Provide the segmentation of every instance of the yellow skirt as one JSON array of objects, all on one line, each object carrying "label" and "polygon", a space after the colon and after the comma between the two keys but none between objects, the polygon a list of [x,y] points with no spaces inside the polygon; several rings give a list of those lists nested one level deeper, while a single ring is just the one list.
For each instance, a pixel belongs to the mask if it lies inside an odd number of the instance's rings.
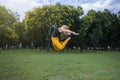
[{"label": "yellow skirt", "polygon": [[51,37],[52,43],[55,50],[63,50],[67,44],[70,39],[70,37],[68,37],[65,41],[61,42],[59,42],[59,38],[57,37]]}]

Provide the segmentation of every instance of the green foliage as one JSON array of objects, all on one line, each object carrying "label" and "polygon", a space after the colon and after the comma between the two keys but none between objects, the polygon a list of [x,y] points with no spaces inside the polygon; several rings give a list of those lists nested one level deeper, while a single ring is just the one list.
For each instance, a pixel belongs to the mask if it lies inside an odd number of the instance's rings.
[{"label": "green foliage", "polygon": [[83,32],[83,39],[86,40],[82,42],[85,42],[83,43],[90,47],[94,46],[95,44],[95,46],[107,48],[108,46],[112,46],[110,47],[115,48],[115,45],[117,48],[120,44],[119,45],[120,40],[119,36],[119,32],[118,32],[120,28],[118,28],[119,23],[119,19],[118,21],[119,17],[115,14],[110,12],[109,10],[105,9],[103,12],[91,10],[81,19],[82,23],[82,29],[81,27],[80,31]]},{"label": "green foliage", "polygon": [[16,34],[14,29],[13,28],[13,23],[17,21],[17,17],[14,16],[17,14],[14,14],[9,10],[2,6],[0,6],[0,47],[4,47],[6,44],[9,45],[14,44],[18,39],[19,38]]},{"label": "green foliage", "polygon": [[19,37],[19,39],[17,41],[18,46],[20,44],[22,44],[22,47],[25,47],[26,46],[26,42],[29,41],[27,35],[26,34],[25,25],[24,27],[24,22],[20,22],[18,21],[14,23],[14,28],[15,32]]},{"label": "green foliage", "polygon": [[[43,45],[47,45],[49,43],[48,41],[49,35],[50,37],[51,29],[53,28],[62,26],[64,24],[69,25],[67,26],[73,27],[74,24],[77,18],[78,20],[80,15],[81,16],[83,14],[82,9],[81,7],[75,8],[69,5],[62,5],[58,4],[56,5],[52,5],[46,6],[46,5],[42,7],[35,8],[31,11],[26,12],[25,20],[23,21],[25,21],[25,25],[29,38],[29,40],[35,44]],[[45,42],[47,43],[44,43]]]}]

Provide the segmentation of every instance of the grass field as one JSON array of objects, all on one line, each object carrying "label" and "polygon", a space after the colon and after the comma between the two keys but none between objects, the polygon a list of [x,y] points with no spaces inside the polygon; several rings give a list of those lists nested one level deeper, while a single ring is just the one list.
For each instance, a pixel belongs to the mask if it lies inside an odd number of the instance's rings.
[{"label": "grass field", "polygon": [[116,52],[98,51],[95,53],[92,51],[87,51],[81,52],[77,51],[67,52],[68,51],[62,52],[52,52],[54,51],[49,52],[37,50],[32,50],[34,51],[22,49],[20,50],[5,50],[0,51],[0,80],[120,80],[120,52]]}]

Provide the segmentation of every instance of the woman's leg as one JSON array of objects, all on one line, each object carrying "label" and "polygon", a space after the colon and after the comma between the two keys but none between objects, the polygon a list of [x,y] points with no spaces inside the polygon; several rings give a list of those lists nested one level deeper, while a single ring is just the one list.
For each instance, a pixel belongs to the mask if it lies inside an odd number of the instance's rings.
[{"label": "woman's leg", "polygon": [[59,50],[55,44],[53,44],[53,46],[55,50]]},{"label": "woman's leg", "polygon": [[58,37],[53,37],[51,38],[52,40],[53,45],[56,50],[60,50],[64,49],[70,39],[70,37],[69,37],[64,41],[61,43],[59,41]]}]

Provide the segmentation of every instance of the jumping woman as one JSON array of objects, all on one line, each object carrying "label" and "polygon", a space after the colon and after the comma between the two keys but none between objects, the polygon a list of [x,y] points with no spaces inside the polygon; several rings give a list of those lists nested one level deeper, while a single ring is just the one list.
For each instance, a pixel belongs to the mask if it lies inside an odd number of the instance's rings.
[{"label": "jumping woman", "polygon": [[[79,35],[79,34],[73,31],[69,30],[68,26],[66,25],[64,25],[58,28],[54,29],[51,35],[51,38],[53,46],[55,50],[63,50],[71,38],[71,36],[75,35]],[[59,37],[62,33],[65,37],[66,36],[68,37],[63,41],[60,42]]]}]

